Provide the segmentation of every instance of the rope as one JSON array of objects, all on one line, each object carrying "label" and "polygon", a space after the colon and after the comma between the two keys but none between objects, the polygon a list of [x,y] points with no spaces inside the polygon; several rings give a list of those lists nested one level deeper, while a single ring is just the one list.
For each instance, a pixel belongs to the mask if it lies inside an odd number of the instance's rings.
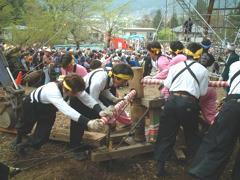
[{"label": "rope", "polygon": [[[132,100],[135,96],[136,95],[136,91],[135,90],[131,90],[123,99],[125,100],[122,100],[119,102],[114,106],[116,114],[115,112],[115,116],[119,116],[123,111],[126,107]],[[105,124],[112,123],[111,121],[112,120],[107,117],[101,117],[102,122]]]},{"label": "rope", "polygon": [[[164,80],[154,79],[142,79],[141,82],[142,83],[145,85],[159,85],[164,84]],[[224,88],[229,86],[227,82],[228,81],[209,81],[208,86],[211,87],[224,87]]]},{"label": "rope", "polygon": [[[76,146],[78,147],[72,148],[62,153],[57,153],[56,155],[40,158],[36,158],[36,159],[32,164],[26,167],[22,168],[21,169],[20,167],[21,171],[25,171],[38,166],[51,160],[55,159],[64,155],[67,155],[78,149],[81,146]],[[38,159],[38,162],[35,163],[35,161],[37,161]],[[31,160],[35,160],[33,159],[35,158],[31,159]],[[39,161],[40,160],[42,159],[42,161]]]}]

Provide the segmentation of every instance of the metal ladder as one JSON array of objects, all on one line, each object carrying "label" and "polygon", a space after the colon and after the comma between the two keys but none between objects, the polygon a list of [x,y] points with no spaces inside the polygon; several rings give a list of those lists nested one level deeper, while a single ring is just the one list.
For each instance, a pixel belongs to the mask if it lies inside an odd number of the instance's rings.
[{"label": "metal ladder", "polygon": [[213,33],[221,42],[222,44],[223,42],[222,38],[216,33],[216,32],[208,23],[197,10],[194,6],[190,1],[191,0],[177,0],[178,4],[181,6],[184,11],[184,12],[188,12],[189,17],[191,17],[195,23],[201,25],[201,26],[204,25],[208,27],[208,29],[210,29]]}]

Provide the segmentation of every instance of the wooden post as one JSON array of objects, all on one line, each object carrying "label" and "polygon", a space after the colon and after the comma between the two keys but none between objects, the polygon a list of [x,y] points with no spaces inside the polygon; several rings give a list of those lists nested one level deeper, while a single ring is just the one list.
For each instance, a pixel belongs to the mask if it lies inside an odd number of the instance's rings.
[{"label": "wooden post", "polygon": [[[143,114],[146,110],[146,108],[145,107],[141,105],[141,98],[145,97],[144,96],[143,86],[141,82],[141,80],[143,76],[143,69],[140,67],[133,67],[134,77],[133,79],[129,81],[129,85],[131,89],[135,89],[137,93],[136,96],[133,101],[130,110],[131,118],[133,122],[135,122],[139,120],[139,119]],[[146,141],[145,140],[145,121],[143,121],[139,123],[134,134],[134,140],[138,142]]]}]

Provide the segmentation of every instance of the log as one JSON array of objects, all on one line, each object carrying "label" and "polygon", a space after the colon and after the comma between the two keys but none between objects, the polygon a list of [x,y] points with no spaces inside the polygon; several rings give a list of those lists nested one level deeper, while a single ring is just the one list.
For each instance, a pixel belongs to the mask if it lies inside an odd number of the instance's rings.
[{"label": "log", "polygon": [[141,103],[142,105],[151,109],[154,108],[160,108],[164,105],[165,101],[165,99],[163,98],[150,96],[148,97],[144,97],[141,99]]},{"label": "log", "polygon": [[97,149],[97,150],[92,152],[91,155],[91,160],[97,162],[109,160],[121,158],[124,158],[133,156],[150,152],[154,151],[153,150],[153,145],[149,143],[138,143],[133,145],[121,147],[117,148],[119,149],[114,149],[114,146],[113,149],[110,151],[109,152],[106,148],[105,150],[101,149]]},{"label": "log", "polygon": [[[97,147],[101,146],[105,143],[106,139],[106,134],[96,132],[92,132],[86,131],[84,133],[83,140],[89,144]],[[50,136],[50,140],[65,142],[69,142],[69,129],[53,129]]]},{"label": "log", "polygon": [[[132,103],[131,105],[130,112],[132,121],[135,122],[139,120],[139,116],[140,118],[146,110],[146,108],[145,107],[141,105],[141,98],[144,97],[143,86],[143,85],[141,82],[141,80],[143,76],[143,69],[138,67],[136,68],[132,68],[134,73],[134,77],[133,79],[129,81],[129,85],[130,89],[132,89],[136,90],[137,94],[136,93],[136,98],[134,98]],[[141,121],[136,128],[134,135],[134,140],[138,142],[142,142],[145,141],[145,121]]]}]

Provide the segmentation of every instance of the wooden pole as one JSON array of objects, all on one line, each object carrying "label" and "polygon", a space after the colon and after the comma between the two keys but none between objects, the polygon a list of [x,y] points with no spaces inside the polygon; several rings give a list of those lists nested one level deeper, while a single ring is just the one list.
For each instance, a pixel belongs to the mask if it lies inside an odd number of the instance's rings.
[{"label": "wooden pole", "polygon": [[[143,114],[146,110],[146,108],[145,107],[141,105],[141,98],[145,97],[144,96],[143,85],[141,82],[141,80],[143,76],[143,69],[140,67],[133,67],[134,77],[133,79],[129,81],[129,86],[131,89],[135,89],[137,93],[135,98],[134,99],[130,108],[131,120],[132,118],[133,123],[139,120],[139,119]],[[134,134],[134,140],[138,142],[146,141],[145,140],[145,121],[143,121],[139,123]]]}]

